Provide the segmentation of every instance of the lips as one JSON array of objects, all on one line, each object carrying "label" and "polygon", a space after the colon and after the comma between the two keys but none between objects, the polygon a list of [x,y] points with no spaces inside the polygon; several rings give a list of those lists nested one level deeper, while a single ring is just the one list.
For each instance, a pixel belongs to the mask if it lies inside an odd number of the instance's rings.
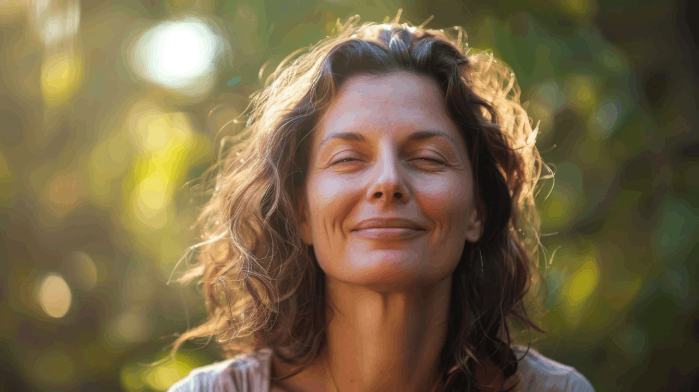
[{"label": "lips", "polygon": [[411,220],[400,218],[372,218],[360,222],[352,231],[366,230],[369,229],[400,229],[425,230],[422,226]]},{"label": "lips", "polygon": [[426,231],[407,228],[367,228],[369,229],[364,229],[353,231],[353,234],[367,239],[380,240],[399,240],[401,241],[416,238],[423,235]]}]

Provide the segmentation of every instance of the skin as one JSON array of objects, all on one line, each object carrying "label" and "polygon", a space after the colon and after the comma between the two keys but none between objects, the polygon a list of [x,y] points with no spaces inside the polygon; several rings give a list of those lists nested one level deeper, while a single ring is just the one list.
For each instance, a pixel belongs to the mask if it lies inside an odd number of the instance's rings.
[{"label": "skin", "polygon": [[[438,383],[437,362],[446,337],[452,275],[462,255],[466,241],[477,242],[481,235],[482,217],[474,197],[472,172],[465,142],[457,127],[447,114],[442,93],[430,77],[404,72],[380,76],[358,75],[348,79],[320,121],[312,136],[306,182],[300,194],[300,230],[303,241],[312,246],[318,261],[326,276],[327,305],[334,315],[327,328],[328,350],[307,370],[272,386],[278,391],[431,391]],[[353,230],[361,221],[377,217],[401,217],[418,223],[424,230],[412,233],[408,238],[368,238]],[[447,135],[411,140],[411,134],[428,130],[441,132]],[[351,131],[363,136],[364,141],[327,138]],[[289,373],[290,368],[274,360],[274,377]],[[482,373],[483,381],[494,376]]]}]

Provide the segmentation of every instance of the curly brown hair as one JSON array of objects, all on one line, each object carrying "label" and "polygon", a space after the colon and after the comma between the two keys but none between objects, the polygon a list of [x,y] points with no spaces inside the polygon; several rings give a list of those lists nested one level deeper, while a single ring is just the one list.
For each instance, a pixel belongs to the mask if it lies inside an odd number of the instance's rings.
[{"label": "curly brown hair", "polygon": [[480,241],[467,245],[453,276],[447,339],[441,353],[439,370],[447,391],[464,391],[479,387],[474,370],[488,358],[501,369],[506,380],[516,372],[518,359],[513,353],[509,322],[519,323],[521,329],[543,331],[531,321],[525,308],[525,296],[541,281],[538,266],[539,219],[535,204],[535,190],[543,165],[535,144],[537,129],[519,102],[520,91],[510,68],[490,55],[469,50],[460,27],[456,38],[442,31],[397,22],[359,24],[357,15],[338,25],[337,33],[312,46],[308,52],[298,57],[296,52],[285,59],[265,83],[265,88],[253,94],[246,127],[240,134],[223,139],[227,149],[205,176],[215,173],[214,189],[197,220],[204,241],[189,248],[198,251],[197,262],[178,280],[186,282],[199,278],[210,316],[206,322],[182,334],[174,343],[173,354],[187,339],[216,336],[227,357],[269,347],[279,359],[302,370],[318,358],[326,344],[325,330],[330,314],[326,311],[324,275],[311,249],[302,242],[298,229],[296,190],[305,182],[309,136],[344,81],[359,73],[381,75],[403,71],[429,76],[441,87],[447,111],[468,144],[476,191],[487,218]]}]

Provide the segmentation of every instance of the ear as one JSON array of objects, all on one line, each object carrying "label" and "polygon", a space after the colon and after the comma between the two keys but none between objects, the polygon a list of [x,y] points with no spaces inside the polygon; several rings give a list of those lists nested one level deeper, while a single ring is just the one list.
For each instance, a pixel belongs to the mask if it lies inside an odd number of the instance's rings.
[{"label": "ear", "polygon": [[308,211],[307,199],[303,188],[298,188],[295,194],[297,203],[296,207],[299,227],[299,233],[303,242],[307,245],[313,245],[312,234],[310,222],[310,215]]},{"label": "ear", "polygon": [[472,211],[471,216],[468,218],[466,230],[466,238],[470,243],[475,243],[481,238],[483,227],[484,227],[485,209],[484,203],[480,199],[476,199],[475,207]]}]

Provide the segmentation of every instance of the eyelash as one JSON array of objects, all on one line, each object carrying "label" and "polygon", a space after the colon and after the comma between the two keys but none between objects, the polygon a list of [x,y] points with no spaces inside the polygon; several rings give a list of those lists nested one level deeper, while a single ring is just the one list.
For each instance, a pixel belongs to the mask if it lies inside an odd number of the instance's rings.
[{"label": "eyelash", "polygon": [[[424,157],[420,157],[413,160],[419,160],[421,159],[429,161],[440,164],[445,164],[441,161],[436,159]],[[354,158],[344,158],[342,159],[341,159],[332,163],[332,165],[342,163],[345,161],[358,161],[358,159]]]}]

